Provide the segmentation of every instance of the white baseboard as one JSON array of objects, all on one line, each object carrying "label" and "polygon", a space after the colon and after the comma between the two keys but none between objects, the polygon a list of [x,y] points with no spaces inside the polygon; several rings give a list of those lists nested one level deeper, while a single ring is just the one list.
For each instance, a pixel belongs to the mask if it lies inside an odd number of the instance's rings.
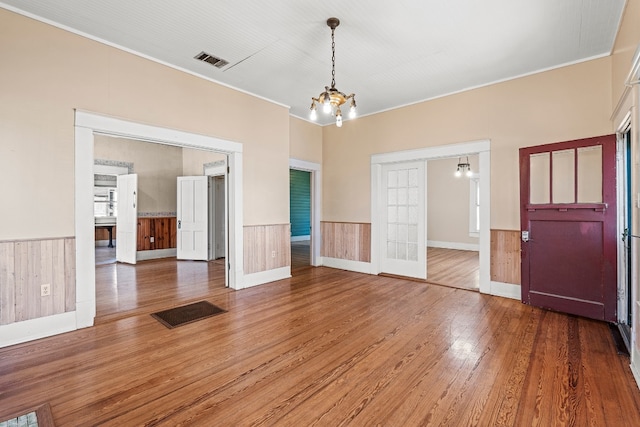
[{"label": "white baseboard", "polygon": [[162,249],[141,251],[137,251],[136,256],[136,260],[141,261],[155,259],[165,258],[176,257],[177,253],[177,248],[170,248],[168,249]]},{"label": "white baseboard", "polygon": [[76,311],[23,321],[0,326],[0,348],[55,335],[76,330]]},{"label": "white baseboard", "polygon": [[452,242],[448,242],[428,240],[427,242],[427,246],[430,247],[442,248],[460,250],[479,251],[479,244],[465,243]]},{"label": "white baseboard", "polygon": [[285,279],[291,277],[291,270],[290,266],[275,269],[254,273],[244,275],[243,288],[247,288],[279,280]]},{"label": "white baseboard", "polygon": [[635,348],[632,348],[631,353],[631,362],[630,367],[637,386],[640,388],[640,366],[638,366],[640,363],[640,355]]},{"label": "white baseboard", "polygon": [[333,258],[327,257],[321,257],[320,260],[320,265],[327,267],[351,271],[368,274],[372,274],[371,271],[371,263]]},{"label": "white baseboard", "polygon": [[[110,240],[96,240],[95,242],[95,246],[98,247],[108,247],[109,241]],[[114,247],[115,247],[116,243],[116,241],[114,238],[112,242]]]},{"label": "white baseboard", "polygon": [[304,241],[309,241],[310,239],[310,235],[305,235],[307,236],[291,236],[290,240],[291,242]]},{"label": "white baseboard", "polygon": [[500,282],[490,281],[490,290],[489,294],[491,295],[520,300],[521,298],[521,285]]}]

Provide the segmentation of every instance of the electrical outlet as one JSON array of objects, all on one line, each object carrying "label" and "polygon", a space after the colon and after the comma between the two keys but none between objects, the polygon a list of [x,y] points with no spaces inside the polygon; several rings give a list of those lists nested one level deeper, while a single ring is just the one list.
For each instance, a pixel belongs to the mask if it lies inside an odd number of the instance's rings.
[{"label": "electrical outlet", "polygon": [[154,243],[155,239],[154,236],[151,236],[150,239],[150,243]]},{"label": "electrical outlet", "polygon": [[271,256],[273,258],[277,257],[276,256],[276,251],[272,251]]},{"label": "electrical outlet", "polygon": [[50,284],[42,284],[41,287],[41,296],[49,296],[50,294]]}]

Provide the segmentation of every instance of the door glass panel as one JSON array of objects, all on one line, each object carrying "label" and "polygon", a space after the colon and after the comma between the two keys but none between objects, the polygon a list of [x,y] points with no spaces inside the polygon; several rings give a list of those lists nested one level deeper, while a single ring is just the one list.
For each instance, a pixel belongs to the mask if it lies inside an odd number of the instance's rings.
[{"label": "door glass panel", "polygon": [[416,261],[418,252],[416,243],[418,239],[418,215],[417,211],[418,197],[418,170],[414,168],[390,171],[387,175],[387,231],[387,257],[391,259]]},{"label": "door glass panel", "polygon": [[577,203],[602,203],[602,147],[598,144],[597,146],[578,148],[578,198]]},{"label": "door glass panel", "polygon": [[552,190],[553,198],[552,203],[575,203],[575,150],[570,149],[552,152],[553,165],[552,170],[553,174],[552,179]]},{"label": "door glass panel", "polygon": [[550,203],[550,153],[546,152],[547,153],[531,154],[529,158],[530,166],[530,204],[546,204]]},{"label": "door glass panel", "polygon": [[408,260],[411,261],[417,261],[418,257],[418,248],[417,244],[409,243],[408,246]]}]

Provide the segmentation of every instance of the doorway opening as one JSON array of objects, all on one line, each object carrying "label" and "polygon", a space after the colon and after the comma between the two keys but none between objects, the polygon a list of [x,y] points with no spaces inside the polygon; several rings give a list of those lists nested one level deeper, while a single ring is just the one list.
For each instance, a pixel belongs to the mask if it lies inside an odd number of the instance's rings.
[{"label": "doorway opening", "polygon": [[321,190],[322,186],[321,164],[294,159],[290,159],[290,189],[291,253],[291,274],[295,276],[296,272],[311,266],[320,266],[320,246],[321,242],[320,229]]},{"label": "doorway opening", "polygon": [[[94,171],[95,183],[94,193],[101,195],[106,192],[110,197],[96,197],[94,204],[96,227],[96,315],[99,320],[121,317],[159,302],[168,303],[174,294],[189,299],[206,297],[207,293],[226,284],[225,256],[226,252],[226,155],[215,152],[96,134],[94,138]],[[139,263],[153,262],[163,273],[163,280],[141,279],[149,268]],[[200,238],[188,239],[183,233],[193,221],[189,222],[190,213],[203,218],[196,223]],[[182,198],[183,186],[193,182],[200,182],[203,192],[190,191]],[[180,281],[176,276],[178,269],[191,271],[192,280]],[[185,266],[183,260],[201,260],[200,265]],[[104,240],[105,227],[112,231],[109,240]]]},{"label": "doorway opening", "polygon": [[[480,186],[479,155],[471,155],[463,157],[452,157],[427,160],[426,183],[427,264],[427,282],[474,291],[479,291],[479,276]],[[457,173],[461,161],[468,166],[463,173]]]},{"label": "doorway opening", "polygon": [[[227,157],[229,170],[227,187],[228,211],[228,245],[226,259],[222,268],[226,275],[229,287],[240,290],[243,282],[242,201],[242,145],[237,143],[185,132],[151,126],[84,112],[76,111],[75,138],[75,168],[76,190],[75,207],[76,229],[76,319],[74,329],[93,325],[96,314],[95,237],[93,176],[94,172],[94,136],[101,135],[153,143],[168,147],[176,147],[222,153]],[[177,276],[189,276],[190,272],[177,270]]]},{"label": "doorway opening", "polygon": [[[394,180],[396,175],[389,165],[405,163],[408,167],[410,161],[417,164],[428,160],[477,154],[479,165],[478,169],[483,174],[479,182],[479,192],[480,200],[490,201],[490,140],[485,140],[446,145],[420,149],[373,155],[371,159],[372,168],[371,203],[372,236],[371,263],[372,274],[378,274],[384,272],[383,259],[388,256],[389,244],[388,234],[394,230],[389,231],[387,214],[395,212],[394,209],[389,210],[387,198],[390,190],[396,190],[383,181],[385,175],[382,171],[387,170],[388,179]],[[479,292],[514,298],[520,295],[516,286],[505,288],[504,284],[496,284],[494,289],[490,277],[490,203],[482,203],[479,207],[478,257],[479,261]],[[427,279],[426,263],[423,271],[411,272],[402,275]],[[418,219],[424,225],[426,221],[426,215]],[[413,172],[407,168],[407,176],[411,177]],[[412,191],[410,179],[407,193]],[[402,175],[404,181],[404,172],[399,171],[397,176]],[[404,214],[398,205],[397,212]]]},{"label": "doorway opening", "polygon": [[311,172],[294,169],[290,169],[290,231],[291,235],[290,239],[291,249],[291,267],[292,275],[295,275],[299,270],[310,266],[311,257]]}]

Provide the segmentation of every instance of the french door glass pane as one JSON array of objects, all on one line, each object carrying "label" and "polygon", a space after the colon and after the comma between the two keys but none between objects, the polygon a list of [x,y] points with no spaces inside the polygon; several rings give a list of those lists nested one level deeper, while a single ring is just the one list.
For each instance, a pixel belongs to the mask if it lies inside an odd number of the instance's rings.
[{"label": "french door glass pane", "polygon": [[387,257],[391,259],[417,261],[418,253],[417,243],[418,239],[418,202],[419,198],[418,187],[418,168],[413,168],[388,171],[387,176]]}]

